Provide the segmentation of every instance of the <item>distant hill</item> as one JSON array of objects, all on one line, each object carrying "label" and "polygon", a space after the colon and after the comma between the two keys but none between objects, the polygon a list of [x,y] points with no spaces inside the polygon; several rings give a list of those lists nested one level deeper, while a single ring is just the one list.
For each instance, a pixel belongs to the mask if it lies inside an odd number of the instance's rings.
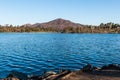
[{"label": "distant hill", "polygon": [[113,22],[105,23],[107,24],[101,23],[101,24],[97,26],[89,25],[84,25],[79,23],[75,23],[71,21],[59,18],[48,22],[43,23],[29,24],[25,24],[21,26],[6,25],[4,26],[0,25],[0,32],[54,32],[69,33],[120,33],[120,26],[119,24],[111,23]]},{"label": "distant hill", "polygon": [[32,25],[28,25],[26,26],[35,27],[39,27],[44,28],[55,27],[61,29],[68,27],[80,27],[84,26],[78,23],[75,23],[71,21],[62,19],[63,18],[59,18],[48,22],[42,23],[37,23]]}]

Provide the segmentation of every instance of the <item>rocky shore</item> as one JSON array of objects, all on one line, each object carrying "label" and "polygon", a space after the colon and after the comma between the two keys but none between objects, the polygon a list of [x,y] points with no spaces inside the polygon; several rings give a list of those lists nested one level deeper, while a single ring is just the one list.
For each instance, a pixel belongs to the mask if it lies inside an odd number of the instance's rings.
[{"label": "rocky shore", "polygon": [[120,80],[120,65],[116,64],[111,64],[103,66],[101,68],[94,66],[90,64],[87,65],[82,68],[82,69],[74,71],[66,70],[62,70],[62,71],[58,73],[51,71],[47,72],[42,75],[37,76],[27,75],[23,73],[14,71],[10,71],[12,72],[6,77],[7,78],[1,79],[0,80]]}]

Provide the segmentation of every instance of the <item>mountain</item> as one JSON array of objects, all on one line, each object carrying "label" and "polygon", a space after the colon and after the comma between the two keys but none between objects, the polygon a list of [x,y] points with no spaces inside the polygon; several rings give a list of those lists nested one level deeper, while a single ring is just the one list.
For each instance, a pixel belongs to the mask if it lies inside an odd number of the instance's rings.
[{"label": "mountain", "polygon": [[27,24],[19,26],[6,25],[4,26],[1,25],[0,28],[0,32],[54,32],[69,33],[120,33],[120,25],[118,24],[113,23],[109,22],[111,23],[105,23],[107,24],[102,23],[98,26],[88,25],[84,25],[77,23],[71,22],[73,21],[66,20],[59,18],[48,22],[42,23],[31,24]]},{"label": "mountain", "polygon": [[70,20],[66,20],[59,18],[48,22],[42,23],[37,23],[30,26],[35,27],[47,28],[52,27],[56,28],[63,29],[67,27],[82,27],[83,25],[69,21]]}]

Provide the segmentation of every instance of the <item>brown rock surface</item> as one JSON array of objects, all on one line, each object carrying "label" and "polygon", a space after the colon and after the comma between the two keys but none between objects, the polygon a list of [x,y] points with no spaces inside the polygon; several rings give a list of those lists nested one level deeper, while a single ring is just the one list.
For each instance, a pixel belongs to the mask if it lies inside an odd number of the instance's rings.
[{"label": "brown rock surface", "polygon": [[40,76],[36,76],[28,77],[27,79],[22,77],[26,76],[22,73],[17,72],[13,72],[7,77],[9,78],[1,79],[0,80],[23,80],[21,79],[28,80],[120,80],[120,67],[119,65],[115,65],[111,64],[106,66],[101,67],[103,68],[98,68],[93,66],[89,64],[90,65],[85,65],[87,66],[83,67],[83,69],[74,71],[64,70],[61,72],[57,74],[58,73],[52,72],[48,72],[45,74]]},{"label": "brown rock surface", "polygon": [[60,79],[61,80],[120,80],[120,77],[110,76],[97,75],[88,73],[83,73],[73,72],[69,74]]}]

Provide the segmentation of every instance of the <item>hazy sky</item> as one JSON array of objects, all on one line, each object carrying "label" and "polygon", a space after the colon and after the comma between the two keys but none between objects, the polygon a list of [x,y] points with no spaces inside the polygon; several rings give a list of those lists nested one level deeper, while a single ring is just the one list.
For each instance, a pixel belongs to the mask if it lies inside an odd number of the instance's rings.
[{"label": "hazy sky", "polygon": [[107,22],[111,22],[120,23],[120,0],[0,0],[0,24],[4,25],[5,24],[10,24],[19,25],[27,23],[35,23],[40,22],[38,23],[45,22],[58,18],[61,18],[71,20],[71,21],[83,24],[92,24],[97,25],[101,23],[102,22],[106,23]]}]

